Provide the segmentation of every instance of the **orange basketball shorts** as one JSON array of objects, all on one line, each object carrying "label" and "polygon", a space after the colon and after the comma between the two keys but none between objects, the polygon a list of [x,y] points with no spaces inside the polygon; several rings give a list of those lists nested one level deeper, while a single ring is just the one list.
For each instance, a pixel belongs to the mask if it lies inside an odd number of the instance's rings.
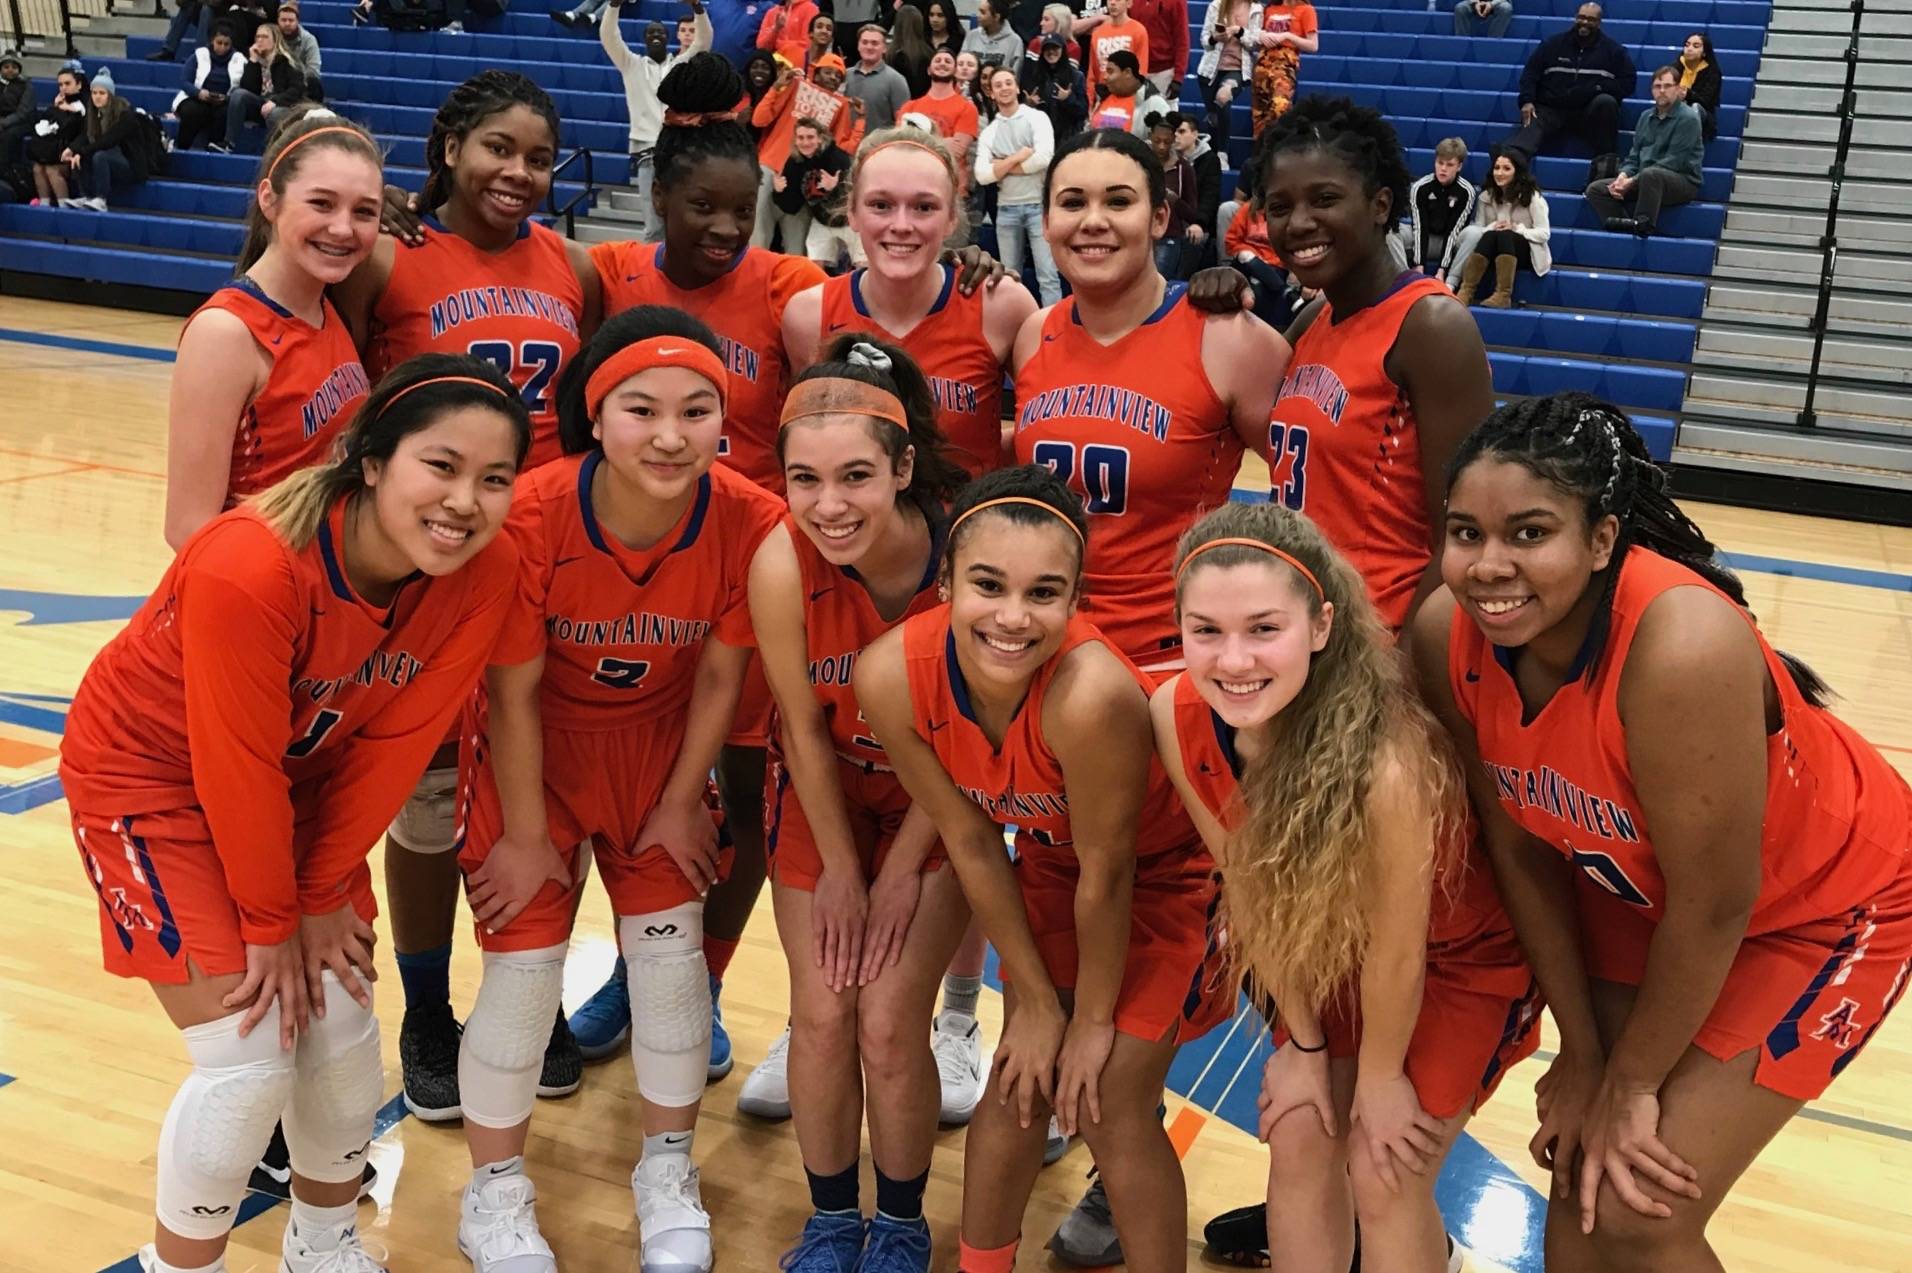
[{"label": "orange basketball shorts", "polygon": [[[574,881],[568,889],[549,879],[527,907],[503,929],[492,933],[478,925],[480,948],[493,952],[538,949],[560,944],[569,939],[583,873],[582,851],[588,843],[616,915],[641,915],[697,900],[701,894],[662,845],[638,845],[638,837],[659,799],[681,747],[687,717],[682,714],[607,731],[544,731],[544,791],[549,835],[570,868]],[[460,755],[461,824],[458,862],[468,877],[481,866],[502,832],[502,816],[490,750],[479,730],[468,730]],[[707,790],[705,803],[722,831],[714,793]],[[728,871],[730,849],[724,841],[719,872]]]},{"label": "orange basketball shorts", "polygon": [[[873,881],[887,857],[911,800],[896,774],[839,758],[836,768],[864,881]],[[768,874],[773,883],[813,892],[824,865],[814,834],[802,810],[795,784],[774,749],[766,772],[765,837]],[[947,860],[939,843],[930,851],[920,869],[925,873],[943,868]]]}]

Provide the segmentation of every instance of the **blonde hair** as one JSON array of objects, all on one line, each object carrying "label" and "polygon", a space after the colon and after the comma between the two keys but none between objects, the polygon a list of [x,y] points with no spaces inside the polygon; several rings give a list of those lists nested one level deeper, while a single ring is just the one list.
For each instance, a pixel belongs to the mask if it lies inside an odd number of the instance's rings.
[{"label": "blonde hair", "polygon": [[1351,999],[1370,938],[1367,907],[1376,873],[1372,783],[1384,758],[1403,765],[1418,805],[1428,811],[1438,876],[1460,845],[1467,822],[1464,787],[1450,742],[1417,696],[1402,660],[1367,596],[1366,583],[1305,516],[1279,505],[1227,504],[1204,517],[1181,537],[1177,566],[1207,542],[1236,537],[1265,543],[1302,562],[1321,584],[1321,596],[1280,559],[1247,546],[1224,546],[1200,553],[1177,583],[1177,612],[1187,580],[1207,569],[1262,562],[1286,573],[1314,617],[1325,601],[1334,607],[1325,648],[1313,655],[1306,682],[1292,702],[1265,725],[1240,782],[1244,814],[1221,853],[1222,905],[1232,962],[1268,995],[1291,994],[1317,1010]]},{"label": "blonde hair", "polygon": [[1067,42],[1072,39],[1073,14],[1068,5],[1060,3],[1045,4],[1042,10],[1042,15],[1051,18],[1057,27],[1054,33],[1065,41],[1065,55]]},{"label": "blonde hair", "polygon": [[908,125],[898,125],[868,134],[857,150],[850,172],[850,202],[854,205],[857,184],[868,161],[877,153],[892,146],[905,145],[929,152],[941,163],[950,181],[952,194],[961,188],[957,165],[949,149],[936,134]]}]

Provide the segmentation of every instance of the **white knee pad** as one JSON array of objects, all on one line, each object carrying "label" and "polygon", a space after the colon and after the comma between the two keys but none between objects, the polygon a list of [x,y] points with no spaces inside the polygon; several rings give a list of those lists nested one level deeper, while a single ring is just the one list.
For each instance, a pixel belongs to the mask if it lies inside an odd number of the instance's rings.
[{"label": "white knee pad", "polygon": [[308,1029],[301,1035],[296,1055],[296,1080],[283,1122],[292,1169],[301,1176],[324,1183],[340,1183],[360,1177],[383,1089],[379,1026],[373,1012],[354,1001],[333,972],[322,973],[326,1016],[312,1016]]},{"label": "white knee pad", "polygon": [[204,1240],[221,1238],[233,1225],[252,1169],[265,1150],[294,1085],[294,1056],[279,1048],[280,1016],[276,1002],[248,1036],[239,1037],[242,1012],[182,1032],[195,1068],[177,1092],[164,1121],[159,1141],[156,1215],[163,1227],[184,1238]]},{"label": "white knee pad", "polygon": [[388,830],[388,835],[406,849],[419,854],[440,854],[454,849],[457,839],[456,820],[459,772],[455,767],[428,769],[421,778]]},{"label": "white knee pad", "polygon": [[695,900],[666,911],[619,917],[618,932],[626,963],[632,1014],[631,1050],[640,1094],[651,1103],[678,1108],[700,1101],[707,1079],[712,1020],[707,964],[702,949],[704,903]]},{"label": "white knee pad", "polygon": [[483,981],[464,1029],[459,1054],[459,1079],[464,1118],[483,1127],[504,1128],[515,1126],[530,1117],[535,1098],[537,1080],[561,999],[565,945],[518,952],[486,952],[483,957]]}]

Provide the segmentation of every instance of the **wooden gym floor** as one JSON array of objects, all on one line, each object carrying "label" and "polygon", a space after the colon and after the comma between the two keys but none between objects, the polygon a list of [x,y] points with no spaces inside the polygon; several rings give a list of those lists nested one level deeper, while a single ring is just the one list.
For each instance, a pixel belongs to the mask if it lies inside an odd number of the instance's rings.
[{"label": "wooden gym floor", "polygon": [[[0,297],[0,856],[11,878],[0,907],[0,1267],[15,1273],[76,1273],[133,1267],[129,1257],[150,1236],[153,1157],[160,1119],[185,1068],[183,1050],[145,987],[100,972],[95,901],[80,872],[52,767],[66,704],[88,661],[150,590],[170,555],[160,534],[168,379],[179,320]],[[1781,1134],[1721,1212],[1712,1231],[1730,1269],[1778,1273],[1835,1266],[1861,1273],[1912,1270],[1912,1007],[1893,1018],[1841,1081]],[[1838,709],[1912,773],[1912,531],[1706,506],[1694,516],[1736,558],[1767,633],[1812,662],[1843,697]],[[809,1210],[793,1134],[736,1113],[736,1091],[782,1025],[787,984],[766,900],[732,969],[723,1002],[739,1068],[709,1091],[698,1142],[706,1202],[715,1220],[720,1269],[771,1270]],[[579,1095],[539,1105],[529,1156],[545,1231],[571,1273],[634,1268],[635,1227],[627,1181],[639,1144],[631,1069],[621,1059],[592,1069]],[[1170,1127],[1184,1153],[1190,1191],[1188,1268],[1203,1268],[1199,1232],[1208,1215],[1258,1197],[1267,1165],[1250,1132],[1262,1049],[1252,1022],[1240,1019],[1186,1050],[1171,1078]],[[1538,1060],[1516,1069],[1451,1159],[1440,1191],[1449,1229],[1474,1250],[1470,1268],[1539,1271],[1540,1174],[1527,1158]],[[458,1194],[468,1171],[460,1132],[407,1119],[394,1101],[373,1152],[382,1175],[366,1228],[400,1270],[463,1271],[453,1242]],[[1041,1247],[1081,1188],[1088,1155],[1079,1148],[1042,1176],[1026,1225],[1024,1268],[1052,1267]],[[940,1137],[928,1195],[939,1269],[953,1269],[963,1134]],[[614,954],[605,906],[586,904],[567,974],[567,1002],[575,1007],[605,975]],[[274,1269],[285,1210],[254,1205],[234,1234],[233,1271]],[[384,936],[379,952],[388,1092],[397,1092],[398,983]],[[476,990],[477,956],[462,938],[454,965],[454,1000],[463,1010]],[[985,996],[985,1032],[994,1041],[1000,1001]]]}]

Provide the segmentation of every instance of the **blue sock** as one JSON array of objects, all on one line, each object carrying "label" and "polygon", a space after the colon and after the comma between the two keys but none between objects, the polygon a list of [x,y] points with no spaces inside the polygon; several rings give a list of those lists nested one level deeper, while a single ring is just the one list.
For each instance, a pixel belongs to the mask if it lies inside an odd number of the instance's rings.
[{"label": "blue sock", "polygon": [[399,972],[407,1011],[438,1006],[449,1006],[449,968],[452,951],[451,942],[430,950],[414,953],[398,952],[395,957]]}]

